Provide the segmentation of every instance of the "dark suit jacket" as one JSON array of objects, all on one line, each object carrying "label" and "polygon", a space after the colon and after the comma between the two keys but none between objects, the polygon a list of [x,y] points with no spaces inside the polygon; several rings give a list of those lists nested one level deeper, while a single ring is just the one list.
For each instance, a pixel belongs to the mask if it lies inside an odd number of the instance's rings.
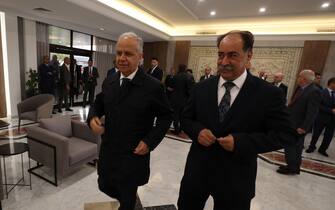
[{"label": "dark suit jacket", "polygon": [[60,91],[64,91],[68,92],[67,88],[66,90],[66,85],[67,85],[71,86],[72,82],[71,78],[71,74],[70,69],[67,68],[65,64],[63,64],[60,68],[60,78],[59,83],[60,87]]},{"label": "dark suit jacket", "polygon": [[317,117],[318,121],[322,122],[326,124],[333,123],[335,123],[335,114],[332,113],[332,109],[334,109],[335,107],[334,100],[333,102],[330,94],[327,88],[326,88],[321,91],[321,102],[319,108],[319,113]]},{"label": "dark suit jacket", "polygon": [[[201,81],[205,80],[205,75],[201,76],[199,81]],[[208,79],[214,76],[215,75],[212,75],[210,74]]]},{"label": "dark suit jacket", "polygon": [[174,75],[167,75],[165,79],[165,83],[166,93],[169,99],[171,98],[171,93],[172,95],[173,90],[170,89],[174,89]]},{"label": "dark suit jacket", "polygon": [[71,80],[73,81],[72,83],[72,87],[78,88],[79,87],[79,83],[81,82],[79,82],[81,79],[81,65],[75,65],[77,66],[72,65],[71,72]]},{"label": "dark suit jacket", "polygon": [[[143,70],[139,69],[135,76],[128,86],[120,92],[120,71],[103,81],[102,92],[97,95],[94,105],[90,109],[87,123],[94,116],[100,117],[105,115],[105,131],[101,146],[98,171],[99,175],[120,183],[125,182],[141,185],[147,183],[149,176],[149,166],[150,154],[139,156],[132,153],[142,139],[149,147],[152,152],[161,141],[171,124],[172,112],[166,97],[163,86],[155,79],[146,74]],[[153,125],[155,117],[157,117],[155,128]]]},{"label": "dark suit jacket", "polygon": [[313,84],[311,84],[304,88],[304,89],[300,97],[297,98],[293,103],[288,106],[290,114],[291,121],[295,129],[296,128],[301,128],[305,130],[306,132],[310,131],[318,112],[321,98],[320,97],[320,92],[318,88]]},{"label": "dark suit jacket", "polygon": [[45,64],[41,64],[38,68],[39,76],[39,86],[41,93],[47,93],[54,94],[55,82],[55,80],[53,70],[49,65]]},{"label": "dark suit jacket", "polygon": [[152,68],[150,68],[147,72],[148,74],[160,81],[162,81],[163,74],[163,70],[161,69],[157,66],[153,72],[151,74]]},{"label": "dark suit jacket", "polygon": [[[285,99],[287,98],[287,94],[288,88],[285,84],[282,83],[278,86],[276,86],[280,89],[281,89],[284,95]],[[274,83],[271,84],[276,85]]]},{"label": "dark suit jacket", "polygon": [[187,101],[190,96],[192,88],[194,84],[194,82],[191,77],[187,72],[178,72],[174,77],[174,90],[171,94],[171,103],[173,107],[173,108],[178,109],[178,107],[184,107]]},{"label": "dark suit jacket", "polygon": [[[218,102],[217,95],[219,76],[215,76],[211,78],[199,83],[195,86],[190,99],[185,107],[181,124],[182,128],[193,141],[188,157],[185,171],[198,177],[207,177],[208,185],[221,192],[231,196],[241,198],[241,200],[250,199],[255,195],[255,183],[257,168],[257,154],[279,149],[296,141],[296,135],[294,130],[290,124],[289,117],[285,103],[280,90],[272,85],[248,73],[246,80],[234,102],[226,115],[225,119],[221,124],[219,121]],[[231,133],[235,140],[233,152],[226,151],[217,142],[209,147],[204,147],[197,141],[199,133],[204,128],[210,129],[216,137],[224,137]]]},{"label": "dark suit jacket", "polygon": [[92,75],[90,78],[89,72],[89,68],[88,66],[84,68],[83,75],[83,82],[85,85],[86,86],[92,85],[95,86],[97,85],[97,79],[99,76],[99,75],[98,71],[96,67],[93,67],[92,71]]},{"label": "dark suit jacket", "polygon": [[107,73],[107,77],[110,77],[116,73],[116,68],[114,67],[110,69],[109,69]]}]

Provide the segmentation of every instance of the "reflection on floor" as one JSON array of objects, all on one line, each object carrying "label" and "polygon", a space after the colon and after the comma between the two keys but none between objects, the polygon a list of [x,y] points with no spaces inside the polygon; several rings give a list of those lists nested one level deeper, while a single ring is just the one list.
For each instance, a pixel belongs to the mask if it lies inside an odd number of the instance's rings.
[{"label": "reflection on floor", "polygon": [[[258,168],[256,196],[253,200],[251,206],[251,210],[333,210],[335,205],[335,199],[332,198],[335,193],[335,180],[310,173],[303,172],[299,175],[293,176],[287,176],[275,173],[277,166],[260,159],[258,161]],[[84,203],[105,202],[113,201],[109,197],[100,192],[97,186],[97,179],[96,168],[88,165],[85,165],[69,176],[61,180],[57,188],[32,175],[32,190],[27,187],[16,187],[9,195],[8,199],[3,200],[3,209],[8,210],[84,210]],[[190,145],[190,140],[169,133],[155,151],[152,152],[151,165],[151,176],[148,184],[139,188],[138,193],[144,208],[149,210],[160,209],[175,209],[176,204],[178,197],[179,185],[183,174],[186,158]],[[15,181],[15,178],[20,176],[21,167],[20,160],[20,156],[13,156],[6,159],[7,171],[10,181]],[[335,163],[335,147],[333,143],[327,152],[329,153],[330,157],[326,158],[317,153],[308,154],[304,153],[306,160],[316,160],[330,165]],[[72,112],[61,113],[71,115],[75,118],[85,121],[87,115],[88,109],[77,108]],[[0,139],[0,144],[10,141],[25,142],[25,136],[14,138],[14,134],[9,140]],[[8,130],[14,130],[17,126],[17,119],[2,119],[10,124]],[[209,210],[213,208],[213,202],[211,198],[207,202],[205,209]],[[25,121],[23,127],[36,125],[36,123]],[[25,168],[27,172],[27,154],[24,154]],[[306,147],[310,140],[310,135],[306,137]],[[4,131],[10,136],[6,130],[0,130],[0,133]],[[275,155],[281,155],[281,152],[276,152]]]}]

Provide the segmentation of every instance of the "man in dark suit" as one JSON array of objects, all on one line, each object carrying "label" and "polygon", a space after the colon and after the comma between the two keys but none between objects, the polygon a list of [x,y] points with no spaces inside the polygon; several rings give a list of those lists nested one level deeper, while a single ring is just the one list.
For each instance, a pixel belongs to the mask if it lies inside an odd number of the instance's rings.
[{"label": "man in dark suit", "polygon": [[158,67],[159,63],[158,58],[154,57],[152,58],[151,59],[151,67],[147,72],[147,73],[161,82],[163,77],[163,70]]},{"label": "man in dark suit", "polygon": [[[162,84],[158,81],[147,74],[143,70],[137,67],[143,54],[143,43],[142,39],[132,32],[121,34],[116,45],[116,55],[117,65],[119,72],[108,78],[103,81],[102,92],[97,95],[95,102],[90,108],[89,114],[87,122],[93,131],[98,134],[103,134],[98,165],[98,179],[99,189],[111,197],[115,198],[120,201],[120,206],[119,210],[133,210],[135,205],[137,188],[147,183],[149,178],[150,169],[149,165],[150,161],[150,151],[154,150],[164,137],[170,125],[172,111],[167,100]],[[102,125],[100,119],[105,114],[105,125]],[[155,128],[153,125],[155,117],[156,119]]]},{"label": "man in dark suit", "polygon": [[64,60],[64,62],[60,69],[60,78],[59,83],[60,89],[59,87],[60,92],[58,104],[58,112],[62,112],[62,103],[64,100],[65,110],[68,111],[73,111],[70,107],[69,102],[71,82],[70,63],[70,59],[69,57],[65,57]]},{"label": "man in dark suit", "polygon": [[279,89],[264,81],[246,72],[245,65],[251,59],[254,37],[249,31],[232,31],[218,37],[217,43],[218,49],[218,75],[195,85],[191,96],[183,113],[182,128],[193,141],[188,157],[183,178],[181,184],[178,205],[178,210],[202,210],[210,194],[214,200],[214,210],[250,210],[250,203],[255,194],[255,183],[257,168],[257,154],[279,149],[290,143],[296,141],[294,131],[290,125],[287,110],[281,93]]},{"label": "man in dark suit", "polygon": [[97,84],[97,79],[99,76],[98,70],[97,68],[93,66],[93,61],[90,59],[89,58],[88,65],[88,66],[84,68],[83,75],[84,92],[83,101],[83,107],[85,107],[87,102],[87,95],[89,95],[89,100],[88,102],[91,106],[93,102],[95,94],[95,88]]},{"label": "man in dark suit", "polygon": [[165,83],[164,81],[165,86],[166,94],[169,100],[171,100],[171,96],[173,91],[174,91],[174,81],[175,71],[174,67],[171,67],[170,72],[171,73],[167,75],[165,79]]},{"label": "man in dark suit", "polygon": [[312,138],[309,147],[306,151],[308,153],[314,152],[319,137],[325,128],[324,137],[322,143],[318,150],[319,153],[327,157],[329,156],[326,151],[328,148],[334,135],[335,125],[335,77],[329,79],[327,84],[328,88],[323,89],[321,93],[321,101],[318,115],[314,124]]},{"label": "man in dark suit", "polygon": [[108,70],[107,73],[107,77],[111,77],[113,75],[118,72],[118,70],[116,66],[116,62],[114,59],[113,63],[114,67]]},{"label": "man in dark suit", "polygon": [[324,89],[323,88],[321,85],[321,74],[317,72],[315,72],[315,78],[314,83],[316,86],[320,91]]},{"label": "man in dark suit", "polygon": [[43,59],[43,63],[38,67],[39,79],[39,85],[40,93],[45,93],[54,95],[55,93],[55,80],[53,72],[53,70],[49,65],[49,56],[44,56]]},{"label": "man in dark suit", "polygon": [[194,83],[194,81],[189,73],[187,73],[187,66],[183,64],[178,65],[178,69],[177,73],[174,77],[174,90],[171,94],[171,105],[173,109],[174,113],[174,117],[173,121],[174,131],[173,133],[177,135],[181,132],[181,128],[180,123],[181,114],[190,95],[192,87],[193,87]]},{"label": "man in dark suit", "polygon": [[71,89],[71,98],[70,102],[72,106],[74,103],[74,97],[75,95],[77,99],[78,98],[79,90],[81,83],[80,85],[81,77],[81,65],[77,65],[77,63],[76,59],[73,59],[72,65],[71,68],[71,78],[72,82]]},{"label": "man in dark suit", "polygon": [[293,95],[288,107],[290,114],[290,118],[291,122],[296,130],[298,137],[296,144],[294,144],[288,147],[285,147],[285,160],[287,164],[286,166],[281,166],[276,172],[287,175],[293,175],[300,174],[300,167],[302,159],[302,153],[304,144],[304,140],[305,136],[310,130],[313,124],[318,112],[320,101],[320,93],[319,91],[313,82],[315,78],[315,73],[311,70],[302,70],[299,74],[297,81],[298,86]]},{"label": "man in dark suit", "polygon": [[288,87],[284,84],[282,83],[283,77],[284,79],[284,74],[280,72],[278,72],[274,74],[274,79],[272,84],[281,89],[286,100],[287,97],[287,95]]},{"label": "man in dark suit", "polygon": [[211,75],[211,68],[207,66],[207,68],[206,66],[204,72],[205,74],[204,75],[200,77],[200,81],[202,81],[206,79],[208,79],[214,75]]}]

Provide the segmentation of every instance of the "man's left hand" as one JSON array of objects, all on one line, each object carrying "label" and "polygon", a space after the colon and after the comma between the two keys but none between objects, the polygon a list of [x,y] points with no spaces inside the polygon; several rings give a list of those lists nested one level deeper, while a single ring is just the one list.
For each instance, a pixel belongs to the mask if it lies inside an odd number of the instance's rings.
[{"label": "man's left hand", "polygon": [[233,136],[229,134],[228,136],[224,137],[222,137],[218,138],[218,141],[221,146],[226,150],[229,151],[233,151],[234,149],[234,138]]},{"label": "man's left hand", "polygon": [[144,141],[140,141],[138,145],[135,149],[134,154],[140,155],[144,155],[148,153],[149,151],[149,147],[147,145]]}]

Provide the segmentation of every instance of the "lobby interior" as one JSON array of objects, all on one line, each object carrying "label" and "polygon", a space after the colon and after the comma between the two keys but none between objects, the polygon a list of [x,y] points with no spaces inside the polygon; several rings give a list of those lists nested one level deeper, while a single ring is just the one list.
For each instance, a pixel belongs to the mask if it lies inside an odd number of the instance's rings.
[{"label": "lobby interior", "polygon": [[[284,74],[283,83],[288,86],[288,99],[292,97],[296,82],[297,76],[302,69],[311,69],[321,74],[321,85],[327,88],[327,80],[335,75],[335,2],[324,0],[292,0],[272,1],[252,0],[246,1],[224,0],[59,0],[0,0],[0,120],[5,124],[0,124],[0,145],[19,143],[27,143],[27,134],[25,128],[39,125],[39,121],[21,120],[21,130],[18,130],[19,121],[17,105],[28,98],[27,81],[31,80],[29,70],[37,70],[44,55],[57,55],[61,63],[66,56],[77,60],[78,65],[86,66],[88,59],[92,59],[99,72],[98,84],[94,93],[100,93],[102,83],[115,58],[115,45],[119,35],[125,32],[133,31],[144,39],[144,70],[149,69],[151,57],[157,57],[164,72],[164,77],[180,64],[186,64],[193,72],[194,79],[197,83],[208,65],[212,70],[212,74],[216,73],[217,48],[216,37],[231,30],[250,30],[255,36],[254,54],[252,59],[250,72],[257,77],[260,71],[265,71],[268,76],[268,82],[272,82],[275,73],[280,72]],[[276,173],[278,166],[284,163],[283,150],[259,155],[256,188],[256,195],[251,204],[251,210],[333,210],[335,205],[335,146],[333,141],[328,150],[329,158],[317,153],[303,153],[303,163],[300,175],[294,176],[287,176]],[[15,210],[37,210],[41,209],[56,210],[88,210],[99,209],[97,205],[107,205],[113,200],[98,190],[97,172],[94,162],[83,164],[67,175],[59,178],[56,186],[32,174],[30,180],[28,152],[24,151],[22,155],[0,156],[2,182],[15,183],[23,174],[25,178],[21,184],[32,186],[15,186],[6,197],[5,186],[2,186],[2,209]],[[179,189],[191,140],[185,135],[178,135],[168,132],[160,145],[151,154],[151,173],[149,183],[139,188],[138,193],[143,209],[176,209]],[[52,114],[52,118],[67,116],[73,120],[85,122],[90,107],[82,107],[83,94],[74,98],[71,111]],[[38,171],[53,180],[53,168],[48,168]],[[209,198],[205,210],[213,209],[213,200]],[[309,145],[311,134],[307,134],[305,141],[305,149]],[[30,159],[32,168],[37,162]]]}]

